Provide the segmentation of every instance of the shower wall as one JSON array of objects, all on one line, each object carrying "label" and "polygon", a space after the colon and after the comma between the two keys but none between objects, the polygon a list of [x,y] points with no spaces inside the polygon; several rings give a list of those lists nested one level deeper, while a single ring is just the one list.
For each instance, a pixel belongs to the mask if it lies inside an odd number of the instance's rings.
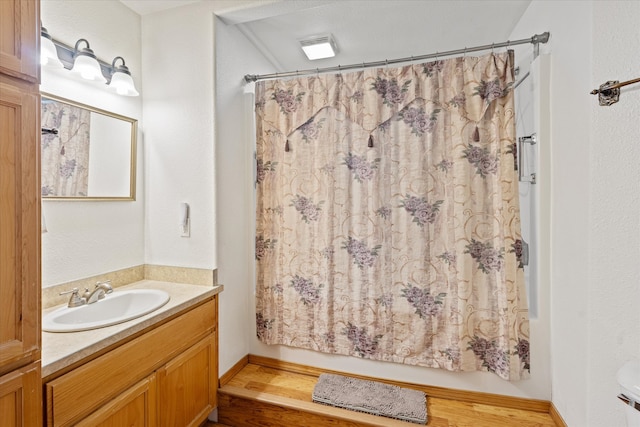
[{"label": "shower wall", "polygon": [[[524,241],[529,244],[529,263],[524,267],[529,301],[530,318],[535,319],[538,315],[538,305],[537,284],[535,271],[538,261],[536,257],[537,239],[537,218],[535,214],[535,209],[537,205],[535,184],[529,182],[531,175],[536,173],[538,163],[537,158],[538,146],[531,144],[518,144],[519,172],[525,178],[519,183],[520,191],[520,201],[522,236]],[[516,57],[517,72],[516,81],[521,83],[515,90],[516,124],[516,135],[517,139],[534,135],[538,138],[534,117],[535,112],[534,93],[539,76],[531,74],[531,63],[533,59],[529,52],[523,52],[523,57]]]},{"label": "shower wall", "polygon": [[640,358],[639,310],[640,244],[640,199],[638,195],[640,144],[640,128],[637,124],[640,95],[638,86],[630,86],[622,93],[620,102],[610,107],[600,107],[591,90],[608,80],[638,78],[638,55],[640,40],[637,23],[640,18],[640,3],[625,1],[533,1],[512,35],[513,40],[543,29],[552,33],[549,48],[553,50],[551,63],[550,142],[550,162],[541,161],[539,166],[549,168],[553,184],[548,198],[539,199],[550,211],[551,244],[540,244],[550,260],[549,287],[550,291],[552,402],[569,426],[601,427],[625,425],[623,406],[615,397],[618,392],[616,373],[625,361]]}]

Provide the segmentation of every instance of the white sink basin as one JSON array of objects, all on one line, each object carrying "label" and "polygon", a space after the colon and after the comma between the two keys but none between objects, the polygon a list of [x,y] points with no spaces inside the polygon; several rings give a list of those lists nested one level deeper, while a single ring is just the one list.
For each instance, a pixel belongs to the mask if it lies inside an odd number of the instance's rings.
[{"label": "white sink basin", "polygon": [[133,289],[120,291],[116,290],[103,299],[91,304],[70,308],[66,306],[53,311],[44,316],[42,320],[42,329],[47,332],[74,332],[100,328],[124,322],[147,314],[159,308],[168,302],[170,298],[169,294],[163,290],[145,289]]}]

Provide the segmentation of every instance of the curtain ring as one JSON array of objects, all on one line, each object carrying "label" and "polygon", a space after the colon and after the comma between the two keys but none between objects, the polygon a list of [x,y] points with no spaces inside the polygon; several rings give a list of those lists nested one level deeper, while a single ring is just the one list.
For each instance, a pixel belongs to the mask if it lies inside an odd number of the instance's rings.
[{"label": "curtain ring", "polygon": [[319,76],[319,68],[316,68],[317,76]]},{"label": "curtain ring", "polygon": [[467,47],[465,45],[463,53],[463,57],[466,58],[467,51]]},{"label": "curtain ring", "polygon": [[495,43],[492,43],[492,45],[491,49],[492,53],[494,53],[494,49]]}]

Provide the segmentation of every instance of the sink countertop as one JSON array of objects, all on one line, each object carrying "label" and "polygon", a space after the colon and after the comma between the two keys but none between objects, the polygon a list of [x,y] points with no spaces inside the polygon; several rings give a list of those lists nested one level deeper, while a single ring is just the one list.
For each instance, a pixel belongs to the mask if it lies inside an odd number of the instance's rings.
[{"label": "sink countertop", "polygon": [[[152,280],[143,280],[132,284],[115,288],[114,292],[133,289],[157,289],[166,291],[170,295],[170,299],[165,305],[150,313],[123,323],[101,328],[86,331],[58,333],[42,332],[42,377],[45,378],[58,371],[146,328],[217,294],[223,290],[223,285],[209,286],[175,283]],[[56,306],[42,311],[44,315],[60,307]]]}]

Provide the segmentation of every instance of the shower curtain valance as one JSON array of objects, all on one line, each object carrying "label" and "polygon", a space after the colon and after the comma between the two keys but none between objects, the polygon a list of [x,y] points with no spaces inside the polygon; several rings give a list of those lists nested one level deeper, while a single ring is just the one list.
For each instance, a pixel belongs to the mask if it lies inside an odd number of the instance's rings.
[{"label": "shower curtain valance", "polygon": [[[428,86],[411,84],[414,73],[422,73],[429,77],[444,68],[444,60],[423,64],[406,66],[394,70],[394,76],[390,78],[378,76],[372,79],[370,90],[353,89],[352,84],[369,79],[370,72],[362,71],[351,74],[351,83],[345,81],[342,74],[334,75],[324,79],[325,83],[306,85],[307,78],[287,85],[288,89],[275,89],[271,98],[280,106],[280,111],[287,114],[291,121],[285,124],[292,127],[284,132],[287,139],[296,131],[306,133],[315,132],[321,116],[325,114],[327,109],[336,109],[337,113],[369,132],[368,144],[371,148],[373,141],[372,134],[378,129],[389,127],[390,123],[398,111],[402,111],[403,119],[414,120],[404,115],[417,113],[422,115],[429,104],[436,105],[428,100],[433,88]],[[473,81],[463,86],[463,91],[454,95],[465,102],[452,101],[433,108],[428,118],[415,121],[414,132],[424,132],[437,120],[437,114],[444,110],[457,109],[460,116],[472,123],[478,123],[493,100],[507,93],[513,85],[513,81],[503,84],[497,78],[492,81],[483,82],[479,85]],[[351,108],[350,103],[343,103],[339,98],[345,90],[351,90],[351,100],[366,105],[377,102],[380,96],[383,104],[391,108],[380,110],[378,115],[364,115],[357,109]],[[466,58],[461,57],[450,60],[454,68],[461,69]],[[303,108],[297,108],[297,103],[305,99],[310,99]],[[469,58],[468,65],[474,67],[473,62],[479,62],[480,58]],[[318,90],[326,91],[326,95],[316,96],[313,92]],[[499,65],[494,62],[486,72],[490,73],[499,71],[490,69]],[[479,141],[477,126],[474,130],[474,140]],[[319,76],[312,82],[323,81],[323,76]],[[500,70],[500,74],[506,75],[507,70]],[[308,112],[318,110],[309,117]],[[513,50],[508,53],[513,56]]]}]

